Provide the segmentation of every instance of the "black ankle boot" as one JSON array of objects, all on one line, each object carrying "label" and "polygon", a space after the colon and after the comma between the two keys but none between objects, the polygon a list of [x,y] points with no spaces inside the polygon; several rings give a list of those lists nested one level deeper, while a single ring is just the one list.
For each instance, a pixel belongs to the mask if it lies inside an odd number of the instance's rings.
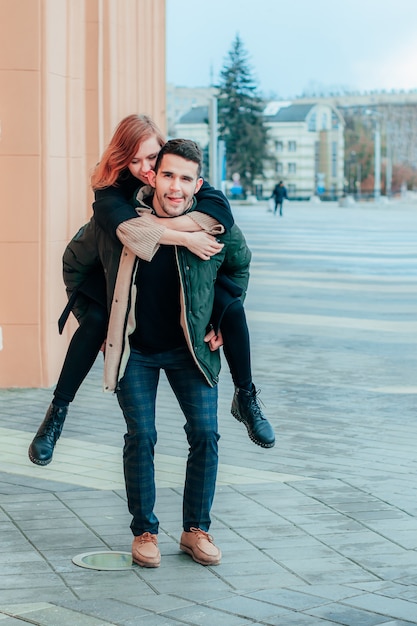
[{"label": "black ankle boot", "polygon": [[29,447],[28,454],[31,461],[35,464],[42,465],[46,465],[51,462],[55,445],[61,434],[63,426],[68,410],[68,406],[60,407],[51,404],[48,409],[44,419]]},{"label": "black ankle boot", "polygon": [[254,384],[251,392],[236,387],[233,399],[231,410],[232,415],[246,426],[250,439],[256,444],[265,448],[270,448],[274,446],[275,442],[275,436],[272,426],[264,416],[257,397],[257,392]]}]

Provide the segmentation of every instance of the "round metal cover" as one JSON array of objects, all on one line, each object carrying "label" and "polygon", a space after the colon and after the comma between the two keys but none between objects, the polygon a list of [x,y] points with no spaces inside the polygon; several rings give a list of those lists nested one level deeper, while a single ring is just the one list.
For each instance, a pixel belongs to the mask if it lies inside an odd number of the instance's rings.
[{"label": "round metal cover", "polygon": [[128,552],[106,551],[102,551],[98,552],[90,552],[78,555],[72,558],[72,562],[78,566],[90,569],[99,570],[113,571],[127,569],[132,567],[132,555]]}]

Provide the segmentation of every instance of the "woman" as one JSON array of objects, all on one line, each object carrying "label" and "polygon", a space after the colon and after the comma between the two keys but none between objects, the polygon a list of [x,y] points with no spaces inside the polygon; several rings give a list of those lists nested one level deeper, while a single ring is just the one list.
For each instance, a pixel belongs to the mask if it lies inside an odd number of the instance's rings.
[{"label": "woman", "polygon": [[[34,464],[45,465],[51,462],[55,445],[61,433],[69,406],[96,359],[105,340],[109,313],[116,275],[104,274],[102,263],[103,256],[120,257],[122,246],[126,245],[142,258],[148,258],[157,245],[184,245],[204,260],[221,250],[213,235],[231,227],[234,221],[229,205],[223,194],[205,182],[196,196],[198,210],[189,215],[168,219],[139,217],[131,203],[133,193],[148,182],[147,175],[154,165],[161,146],[165,143],[165,139],[155,123],[147,116],[134,114],[123,119],[119,124],[93,173],[91,181],[95,195],[94,218],[77,233],[64,252],[64,279],[69,297],[69,302],[59,322],[60,333],[71,310],[77,318],[79,327],[72,337],[53,397],[44,419],[29,447],[29,458]],[[224,349],[236,388],[232,409],[233,415],[245,424],[252,441],[264,447],[273,447],[275,439],[272,428],[262,414],[251,378],[249,338],[244,311],[239,298],[232,295],[226,311],[221,310],[217,316],[219,321],[222,314],[222,334],[228,334]],[[220,342],[214,332],[208,337],[214,350]],[[219,286],[219,293],[227,294],[228,287]]]}]

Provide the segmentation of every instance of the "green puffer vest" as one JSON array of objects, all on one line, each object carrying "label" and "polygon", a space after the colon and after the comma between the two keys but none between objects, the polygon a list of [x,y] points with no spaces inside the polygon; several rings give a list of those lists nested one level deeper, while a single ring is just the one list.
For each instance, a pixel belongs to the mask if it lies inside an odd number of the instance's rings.
[{"label": "green puffer vest", "polygon": [[219,241],[224,244],[223,250],[208,261],[204,261],[200,259],[185,248],[177,248],[177,259],[183,296],[185,305],[184,309],[185,315],[182,319],[183,329],[190,349],[199,366],[211,386],[217,383],[220,370],[220,356],[219,351],[212,352],[204,340],[211,318],[214,299],[214,286],[218,273],[224,273],[242,289],[242,302],[245,297],[249,279],[249,266],[251,258],[251,253],[240,229],[235,223],[228,232],[218,237]]}]

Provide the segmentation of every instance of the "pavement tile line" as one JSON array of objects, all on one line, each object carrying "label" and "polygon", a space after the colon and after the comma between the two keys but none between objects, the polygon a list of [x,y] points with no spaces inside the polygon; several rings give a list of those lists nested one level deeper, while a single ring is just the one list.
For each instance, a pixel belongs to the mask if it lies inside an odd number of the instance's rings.
[{"label": "pavement tile line", "polygon": [[296,280],[292,278],[265,277],[263,272],[256,276],[257,288],[261,285],[268,287],[290,287],[300,289],[337,291],[338,290],[357,292],[392,294],[417,294],[417,285],[414,281],[411,285],[404,285],[388,284],[384,281],[377,285],[364,283],[359,285],[351,278],[349,282],[331,281],[321,281],[315,280],[306,273],[303,280]]},{"label": "pavement tile line", "polygon": [[396,394],[404,394],[417,395],[417,386],[388,386],[383,387],[368,387],[369,391],[372,391],[377,393]]},{"label": "pavement tile line", "polygon": [[411,341],[413,337],[417,337],[417,322],[409,321],[402,322],[365,318],[343,317],[339,316],[337,317],[322,315],[310,315],[294,313],[288,314],[265,311],[259,311],[246,309],[246,315],[249,321],[265,323],[294,325],[305,326],[322,326],[326,328],[339,328],[361,330],[369,332],[409,333]]},{"label": "pavement tile line", "polygon": [[[302,252],[296,252],[291,254],[287,254],[280,252],[267,251],[263,250],[261,255],[265,259],[291,259],[295,257],[299,260],[310,261],[343,261],[343,254],[305,254]],[[405,259],[400,256],[398,259],[398,254],[395,254],[392,258],[383,260],[391,266],[402,265]],[[352,264],[360,265],[363,261],[363,253],[356,256],[347,255],[345,258]],[[372,265],[380,265],[380,255],[375,255],[374,259],[370,254],[366,258],[367,264]],[[408,263],[411,265],[416,262],[413,252],[410,249],[410,255],[411,259]]]},{"label": "pavement tile line", "polygon": [[2,616],[16,618],[25,623],[35,624],[41,626],[97,626],[114,625],[114,622],[104,621],[95,617],[84,614],[80,617],[80,613],[51,603],[32,603],[34,604],[16,605],[11,605],[7,607],[0,608],[0,624],[2,619]]},{"label": "pavement tile line", "polygon": [[[93,489],[108,490],[120,490],[125,488],[122,464],[122,450],[118,447],[88,442],[77,439],[60,439],[51,464],[45,467],[38,467],[31,463],[27,456],[27,450],[32,438],[32,434],[12,429],[0,427],[0,471],[5,473],[71,484]],[[305,476],[256,469],[219,463],[217,485],[231,485],[285,482],[307,480]],[[158,487],[182,487],[184,482],[186,460],[176,456],[155,453],[156,481]]]},{"label": "pavement tile line", "polygon": [[[300,280],[308,279],[309,283],[315,284],[325,288],[327,284],[331,284],[335,287],[344,289],[346,285],[351,284],[361,292],[363,285],[373,290],[379,290],[386,287],[395,291],[404,292],[411,291],[413,294],[417,288],[415,280],[411,275],[397,276],[377,275],[362,273],[358,274],[346,273],[341,272],[336,274],[327,272],[271,270],[263,266],[263,263],[255,259],[251,264],[251,279],[258,281],[263,279],[267,280],[276,279],[278,282],[282,280],[288,281],[298,285]],[[401,280],[400,284],[397,283]]]}]

